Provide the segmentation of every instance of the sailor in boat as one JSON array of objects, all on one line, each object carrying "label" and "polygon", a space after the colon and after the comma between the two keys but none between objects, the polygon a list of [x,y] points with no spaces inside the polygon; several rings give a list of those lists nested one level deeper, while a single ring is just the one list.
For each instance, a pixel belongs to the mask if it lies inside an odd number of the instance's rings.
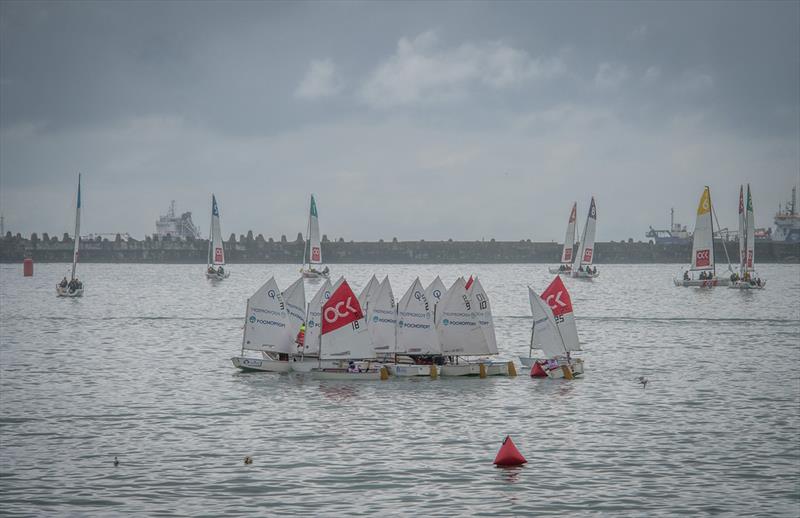
[{"label": "sailor in boat", "polygon": [[65,288],[68,286],[68,282],[66,276],[62,279],[62,280],[59,285],[61,288]]},{"label": "sailor in boat", "polygon": [[208,270],[208,274],[209,274],[213,275],[217,273],[213,266],[214,265],[210,266],[209,266]]},{"label": "sailor in boat", "polygon": [[224,274],[224,270],[223,266],[220,266],[217,271],[217,274],[221,276],[225,275]]},{"label": "sailor in boat", "polygon": [[306,327],[303,322],[300,326],[299,331],[296,337],[295,342],[297,346],[298,353],[302,353],[304,345]]},{"label": "sailor in boat", "polygon": [[690,280],[690,276],[688,270],[686,271],[684,271],[683,278],[685,281],[689,281]]},{"label": "sailor in boat", "polygon": [[357,366],[353,360],[349,360],[348,367],[347,371],[353,373],[361,372],[361,369]]}]

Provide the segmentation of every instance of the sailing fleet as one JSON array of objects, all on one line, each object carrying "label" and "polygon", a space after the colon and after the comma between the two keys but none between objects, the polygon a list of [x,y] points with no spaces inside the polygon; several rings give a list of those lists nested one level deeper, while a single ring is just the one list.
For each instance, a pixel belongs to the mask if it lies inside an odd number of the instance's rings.
[{"label": "sailing fleet", "polygon": [[[240,355],[231,358],[233,365],[241,370],[307,374],[320,379],[346,379],[380,380],[411,377],[516,376],[515,361],[500,359],[490,299],[478,276],[457,277],[448,288],[437,275],[426,287],[417,276],[397,302],[388,276],[380,280],[373,274],[357,297],[343,276],[331,284],[329,267],[323,265],[317,206],[313,193],[310,198],[307,229],[300,277],[282,292],[273,276],[247,299]],[[594,280],[600,275],[593,265],[597,217],[596,201],[592,196],[580,239],[575,247],[577,203],[572,203],[559,267],[548,269],[557,276],[540,295],[528,286],[532,323],[528,356],[519,356],[519,363],[534,377],[572,379],[584,375],[584,360],[572,355],[581,351],[571,298],[560,276]],[[741,186],[739,196],[739,269],[734,271],[728,258],[729,275],[717,275],[714,230],[716,216],[709,187],[705,186],[699,201],[693,237],[691,262],[681,278],[674,278],[675,286],[708,288],[722,285],[738,289],[763,289],[766,284],[756,273],[754,252],[755,228],[751,187]],[[228,279],[217,198],[211,194],[211,222],[206,277],[214,281]],[[73,259],[69,281],[66,277],[55,287],[58,297],[82,297],[85,288],[76,275],[80,248],[81,180],[78,176]],[[305,279],[321,284],[308,304],[305,295]]]}]

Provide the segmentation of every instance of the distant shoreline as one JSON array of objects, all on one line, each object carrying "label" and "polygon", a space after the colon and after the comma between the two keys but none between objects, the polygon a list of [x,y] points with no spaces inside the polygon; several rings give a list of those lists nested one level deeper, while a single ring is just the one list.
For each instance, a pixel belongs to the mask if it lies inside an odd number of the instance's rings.
[{"label": "distant shoreline", "polygon": [[[489,264],[546,264],[557,265],[563,245],[551,242],[513,241],[406,241],[348,242],[340,240],[322,242],[323,262],[330,264],[456,264],[468,263]],[[185,241],[148,239],[140,241],[119,239],[113,240],[81,240],[80,261],[84,263],[205,264],[207,260],[208,241],[204,240]],[[595,245],[594,264],[648,264],[663,263],[688,264],[690,260],[691,244],[671,245],[643,242],[600,242]],[[224,242],[226,262],[230,264],[298,264],[302,262],[304,244],[302,240],[288,241],[283,238],[279,241],[266,240],[260,235],[254,239],[251,233],[237,240],[233,239]],[[73,243],[70,239],[59,240],[43,235],[43,239],[27,239],[20,236],[0,238],[0,263],[18,263],[28,256],[41,263],[71,263]],[[800,264],[800,243],[756,241],[756,264],[774,263]],[[724,244],[732,263],[738,263],[738,247],[735,241]],[[718,265],[727,262],[723,243],[717,243],[714,251]]]}]

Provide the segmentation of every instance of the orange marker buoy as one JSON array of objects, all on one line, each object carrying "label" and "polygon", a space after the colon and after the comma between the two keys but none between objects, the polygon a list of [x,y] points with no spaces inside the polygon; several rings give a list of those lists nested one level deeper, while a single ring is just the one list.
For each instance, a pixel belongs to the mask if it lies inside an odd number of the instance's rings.
[{"label": "orange marker buoy", "polygon": [[494,464],[500,466],[515,466],[527,463],[527,461],[518,450],[509,435],[507,435],[503,442],[501,447],[494,461]]}]

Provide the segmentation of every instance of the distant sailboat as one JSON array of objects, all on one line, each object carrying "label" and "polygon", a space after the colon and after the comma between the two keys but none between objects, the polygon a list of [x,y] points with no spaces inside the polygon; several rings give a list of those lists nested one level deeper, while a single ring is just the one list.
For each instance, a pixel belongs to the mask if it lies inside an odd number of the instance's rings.
[{"label": "distant sailboat", "polygon": [[743,289],[762,289],[767,283],[756,274],[754,257],[755,247],[755,229],[753,205],[749,183],[747,189],[747,196],[745,205],[743,186],[740,186],[739,207],[739,230],[738,234],[740,259],[739,270],[738,274],[732,274],[730,288]]},{"label": "distant sailboat", "polygon": [[572,257],[575,240],[577,203],[575,201],[570,212],[560,263],[562,264],[557,268],[549,268],[549,272],[553,274],[567,274],[571,272],[573,256]]},{"label": "distant sailboat", "polygon": [[[566,378],[571,379],[584,373],[583,359],[573,358],[569,354],[581,350],[570,297],[566,287],[558,276],[539,297],[529,286],[529,298],[533,319],[530,344],[529,357],[520,357],[522,365],[531,371],[531,375],[535,377]],[[533,349],[540,349],[543,353],[543,358],[536,358],[532,356]]]},{"label": "distant sailboat", "polygon": [[309,217],[306,238],[306,242],[304,248],[303,265],[301,269],[301,274],[307,278],[327,278],[329,275],[329,270],[327,266],[321,270],[314,267],[322,264],[321,243],[317,208],[314,196],[312,193],[310,201]]},{"label": "distant sailboat", "polygon": [[207,267],[206,272],[206,278],[214,280],[221,280],[229,277],[230,273],[225,270],[225,257],[220,224],[220,219],[218,207],[214,194],[212,194],[211,229],[211,236],[209,242]]},{"label": "distant sailboat", "polygon": [[76,274],[77,263],[79,259],[80,237],[81,199],[81,175],[79,174],[78,182],[74,237],[73,257],[69,282],[65,277],[56,287],[57,296],[62,297],[82,297],[84,290],[83,282],[79,280]]},{"label": "distant sailboat", "polygon": [[578,278],[594,278],[599,276],[596,267],[591,268],[593,261],[593,251],[595,239],[597,216],[595,200],[592,196],[577,255],[574,258],[571,270],[571,276]]},{"label": "distant sailboat", "polygon": [[[684,272],[682,279],[673,278],[675,286],[692,287],[703,287],[726,286],[730,284],[730,279],[726,277],[717,277],[715,267],[714,241],[713,234],[713,207],[710,192],[710,188],[705,186],[698,205],[695,227],[693,236],[692,261],[689,269]],[[698,278],[694,278],[692,272],[700,271]]]}]

